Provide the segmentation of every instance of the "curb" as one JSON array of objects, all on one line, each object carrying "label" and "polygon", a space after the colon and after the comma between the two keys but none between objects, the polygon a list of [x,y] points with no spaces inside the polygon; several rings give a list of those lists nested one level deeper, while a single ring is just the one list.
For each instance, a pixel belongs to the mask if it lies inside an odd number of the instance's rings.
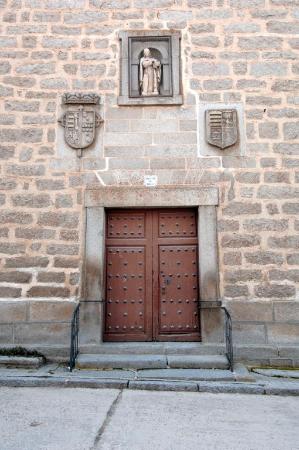
[{"label": "curb", "polygon": [[135,381],[129,381],[128,389],[135,390],[141,390],[164,391],[175,391],[198,392],[198,384],[195,382],[189,381],[191,382],[181,381],[170,381],[148,380],[149,381],[141,380],[137,380]]},{"label": "curb", "polygon": [[128,380],[120,380],[102,379],[98,380],[92,379],[85,379],[79,378],[75,379],[71,379],[59,377],[43,377],[45,378],[37,377],[13,377],[4,377],[0,378],[0,387],[55,387],[68,388],[66,387],[75,388],[85,388],[98,389],[105,388],[124,389],[128,387]]},{"label": "curb", "polygon": [[299,396],[299,384],[295,386],[273,386],[265,384],[229,382],[187,381],[142,380],[112,379],[71,378],[57,377],[29,377],[12,376],[10,377],[0,377],[0,387],[45,387],[78,388],[103,389],[124,389],[137,390],[195,392],[248,394],[261,395],[295,396]]}]

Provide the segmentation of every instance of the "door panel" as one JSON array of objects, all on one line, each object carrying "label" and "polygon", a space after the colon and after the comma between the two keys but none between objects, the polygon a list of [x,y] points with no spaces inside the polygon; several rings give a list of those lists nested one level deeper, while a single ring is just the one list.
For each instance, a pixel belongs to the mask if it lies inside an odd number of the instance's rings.
[{"label": "door panel", "polygon": [[127,211],[122,213],[120,212],[112,213],[114,212],[108,213],[107,220],[107,237],[120,239],[121,238],[129,239],[136,238],[140,239],[145,237],[145,219],[146,213],[142,212],[138,213],[138,212]]},{"label": "door panel", "polygon": [[143,341],[152,340],[152,258],[150,252],[152,245],[152,226],[151,219],[145,211],[112,211],[107,213],[106,252],[106,291],[105,314],[105,326],[104,339],[108,341]]},{"label": "door panel", "polygon": [[107,313],[106,330],[109,332],[124,333],[143,334],[145,329],[145,319],[146,315],[145,306],[145,251],[144,247],[108,247],[107,268]]},{"label": "door panel", "polygon": [[157,210],[153,218],[153,242],[154,258],[154,300],[154,330],[155,340],[195,341],[200,339],[199,329],[198,302],[199,298],[198,289],[198,260],[197,216],[195,210],[178,209],[180,210]]},{"label": "door panel", "polygon": [[158,211],[156,212],[158,219],[158,236],[161,238],[172,237],[170,238],[195,237],[197,234],[196,219],[196,215],[195,211],[185,210],[177,210],[171,211]]},{"label": "door panel", "polygon": [[104,339],[110,341],[174,340],[189,341],[200,340],[198,308],[198,259],[197,220],[196,211],[183,209],[172,210],[126,211],[122,210],[108,212],[107,217],[106,250],[106,321]]},{"label": "door panel", "polygon": [[159,284],[160,288],[159,297],[159,320],[158,335],[173,334],[191,334],[198,333],[199,328],[198,319],[198,298],[197,275],[197,253],[195,245],[165,246],[159,246]]}]

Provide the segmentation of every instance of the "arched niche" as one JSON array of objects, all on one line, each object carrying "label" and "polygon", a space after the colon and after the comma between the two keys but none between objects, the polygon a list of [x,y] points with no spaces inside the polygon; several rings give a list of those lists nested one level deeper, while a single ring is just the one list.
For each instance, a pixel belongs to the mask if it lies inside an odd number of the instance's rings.
[{"label": "arched niche", "polygon": [[[121,52],[121,68],[120,93],[118,100],[118,105],[130,105],[177,104],[182,104],[181,83],[180,54],[180,32],[174,31],[137,31],[129,32],[120,32]],[[161,69],[162,74],[159,95],[146,97],[141,95],[140,87],[139,70],[140,60],[143,55],[144,48],[149,48],[153,56],[161,62]]]}]

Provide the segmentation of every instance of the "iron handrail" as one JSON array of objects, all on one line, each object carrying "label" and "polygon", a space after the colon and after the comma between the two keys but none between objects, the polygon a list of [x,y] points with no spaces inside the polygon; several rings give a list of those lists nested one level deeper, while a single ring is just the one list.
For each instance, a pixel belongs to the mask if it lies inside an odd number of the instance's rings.
[{"label": "iron handrail", "polygon": [[226,355],[230,370],[233,371],[234,362],[233,349],[232,321],[231,316],[228,310],[223,306],[221,301],[203,301],[199,303],[200,309],[220,309],[224,311],[225,319],[225,335]]},{"label": "iron handrail", "polygon": [[225,328],[226,348],[226,354],[229,364],[229,368],[232,372],[233,370],[233,363],[234,365],[233,356],[233,347],[232,326],[232,321],[231,316],[229,312],[226,308],[226,307],[222,306],[221,309],[224,311],[225,315]]},{"label": "iron handrail", "polygon": [[[199,304],[200,309],[220,309],[224,311],[225,317],[225,333],[226,355],[229,365],[229,369],[233,372],[233,366],[234,362],[233,355],[233,346],[232,325],[232,321],[231,316],[229,312],[226,307],[222,305],[221,301],[201,301]],[[76,359],[79,353],[79,344],[80,312],[80,304],[79,302],[74,310],[71,325],[71,343],[70,348],[69,369],[71,373],[74,367],[75,367]],[[96,300],[95,303],[101,302]],[[86,301],[89,303],[94,301]]]},{"label": "iron handrail", "polygon": [[[73,312],[73,314],[71,324],[71,340],[70,347],[69,366],[68,366],[70,371],[72,372],[73,368],[75,367],[76,359],[79,353],[79,340],[80,318],[80,305],[82,304],[79,302]],[[102,300],[83,300],[85,301],[81,303],[102,303],[104,301]]]},{"label": "iron handrail", "polygon": [[76,359],[78,355],[79,351],[79,338],[80,316],[80,304],[79,302],[74,310],[71,325],[71,340],[70,349],[69,366],[69,370],[71,373],[74,367],[75,367]]}]

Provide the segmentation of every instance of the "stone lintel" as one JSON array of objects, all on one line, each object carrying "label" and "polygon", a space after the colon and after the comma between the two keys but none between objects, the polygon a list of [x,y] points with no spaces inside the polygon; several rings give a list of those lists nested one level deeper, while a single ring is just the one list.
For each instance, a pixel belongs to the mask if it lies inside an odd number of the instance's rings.
[{"label": "stone lintel", "polygon": [[129,207],[143,208],[158,207],[179,207],[218,206],[218,187],[178,186],[173,187],[167,186],[161,186],[153,188],[135,187],[124,187],[126,186],[116,187],[89,186],[85,192],[85,207],[120,207],[124,208]]},{"label": "stone lintel", "polygon": [[176,36],[177,38],[181,38],[181,31],[179,30],[122,30],[118,33],[119,39],[125,39],[129,37],[159,37]]}]

